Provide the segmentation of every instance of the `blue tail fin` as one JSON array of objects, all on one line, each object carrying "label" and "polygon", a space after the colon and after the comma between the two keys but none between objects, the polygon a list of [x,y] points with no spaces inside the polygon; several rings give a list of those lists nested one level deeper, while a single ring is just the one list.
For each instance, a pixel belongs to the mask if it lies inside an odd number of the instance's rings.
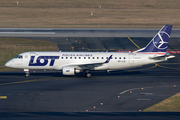
[{"label": "blue tail fin", "polygon": [[170,36],[172,27],[172,25],[166,25],[164,26],[163,26],[161,30],[155,35],[153,39],[149,42],[147,46],[139,50],[138,50],[134,52],[139,52],[154,53],[158,53],[156,52],[161,53],[166,53],[166,49],[167,49]]}]

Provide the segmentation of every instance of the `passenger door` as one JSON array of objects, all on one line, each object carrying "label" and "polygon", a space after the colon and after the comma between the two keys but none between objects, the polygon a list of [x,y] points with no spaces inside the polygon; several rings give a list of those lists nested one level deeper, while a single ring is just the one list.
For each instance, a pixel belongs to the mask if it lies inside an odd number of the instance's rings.
[{"label": "passenger door", "polygon": [[129,53],[129,63],[130,65],[134,64],[134,53]]}]

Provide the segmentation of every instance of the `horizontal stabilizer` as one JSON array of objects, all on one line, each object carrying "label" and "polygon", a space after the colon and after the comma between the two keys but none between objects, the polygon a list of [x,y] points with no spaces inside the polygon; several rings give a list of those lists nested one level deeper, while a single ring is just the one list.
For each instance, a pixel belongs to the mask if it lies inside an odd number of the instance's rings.
[{"label": "horizontal stabilizer", "polygon": [[148,58],[156,60],[169,59],[174,58],[176,56],[169,54],[165,54],[167,55],[159,56],[150,57]]}]

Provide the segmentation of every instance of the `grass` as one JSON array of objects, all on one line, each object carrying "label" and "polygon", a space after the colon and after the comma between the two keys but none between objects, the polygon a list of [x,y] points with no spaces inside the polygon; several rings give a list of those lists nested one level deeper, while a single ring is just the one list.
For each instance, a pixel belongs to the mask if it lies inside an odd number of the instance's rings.
[{"label": "grass", "polygon": [[163,101],[152,106],[142,111],[147,112],[180,112],[180,101],[179,103],[180,99],[180,93],[179,93],[175,94],[176,95],[170,97],[167,99],[163,100]]},{"label": "grass", "polygon": [[[27,0],[19,1],[19,5],[16,5],[16,1],[12,0],[0,0],[0,27],[19,27],[21,28],[26,27],[31,28],[35,27],[44,28],[138,28],[142,28],[146,27],[151,28],[161,27],[165,24],[173,24],[175,28],[180,28],[180,13],[179,15],[180,9],[180,2],[177,0],[152,0],[148,1],[140,0],[121,0],[123,1],[115,0]],[[90,15],[92,10],[93,16]],[[97,6],[101,5],[101,9]]]},{"label": "grass", "polygon": [[26,39],[12,38],[0,38],[0,66],[1,64],[0,69],[0,71],[10,71],[15,70],[17,69],[13,69],[7,68],[3,66],[1,65],[3,65],[8,61],[19,54],[23,52],[36,51],[58,51],[58,48],[56,47],[56,43],[51,42],[47,41],[37,40]]},{"label": "grass", "polygon": [[[19,0],[19,5],[16,5],[16,0],[0,0],[0,26],[1,28],[5,27],[10,28],[16,27],[23,28],[27,27],[28,28],[159,28],[166,24],[173,24],[175,28],[180,28],[180,1],[178,0],[127,0],[63,0]],[[42,41],[38,41],[23,39],[18,39],[0,38],[0,65],[4,65],[7,61],[16,56],[17,54],[28,51],[56,51],[57,49],[55,43],[53,43]],[[176,94],[168,99],[143,111],[180,111],[179,102],[180,98],[180,94]],[[1,66],[0,71],[6,71],[13,70],[8,68]],[[92,10],[93,16],[90,15]],[[97,6],[101,5],[101,9]]]}]

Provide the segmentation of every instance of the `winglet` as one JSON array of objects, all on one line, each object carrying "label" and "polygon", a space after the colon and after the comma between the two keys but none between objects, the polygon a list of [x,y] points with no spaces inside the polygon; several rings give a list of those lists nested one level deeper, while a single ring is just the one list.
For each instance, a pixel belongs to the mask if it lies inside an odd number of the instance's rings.
[{"label": "winglet", "polygon": [[112,55],[103,63],[109,63],[109,62],[113,55]]}]

